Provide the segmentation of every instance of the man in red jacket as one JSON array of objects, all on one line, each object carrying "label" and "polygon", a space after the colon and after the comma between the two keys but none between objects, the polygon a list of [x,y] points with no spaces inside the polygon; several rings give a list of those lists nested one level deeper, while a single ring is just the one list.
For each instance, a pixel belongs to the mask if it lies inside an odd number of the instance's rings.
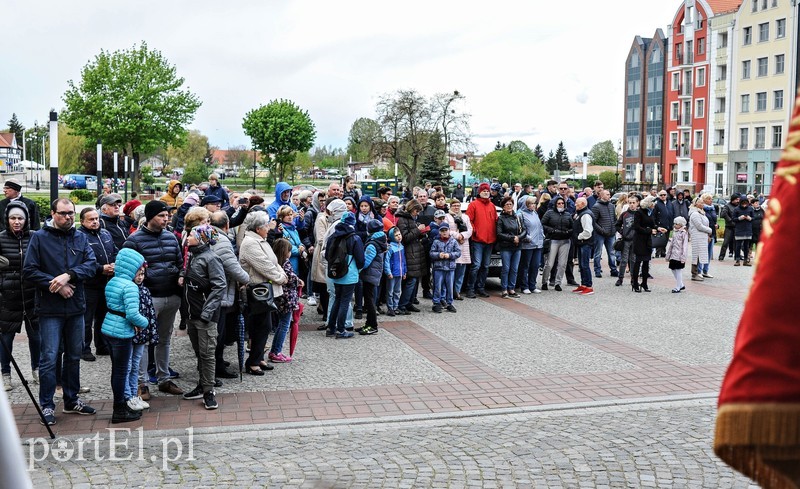
[{"label": "man in red jacket", "polygon": [[482,297],[489,297],[484,289],[489,267],[492,249],[496,239],[497,209],[490,199],[490,187],[488,183],[482,183],[478,189],[478,198],[470,203],[466,213],[473,227],[473,233],[471,239],[471,254],[473,261],[468,283],[466,297],[471,298],[476,298],[476,293]]}]

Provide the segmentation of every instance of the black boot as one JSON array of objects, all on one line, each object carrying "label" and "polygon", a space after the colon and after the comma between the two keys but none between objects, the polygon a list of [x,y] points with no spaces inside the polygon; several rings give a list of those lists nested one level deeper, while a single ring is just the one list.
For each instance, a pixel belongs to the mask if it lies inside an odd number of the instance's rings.
[{"label": "black boot", "polygon": [[115,403],[111,423],[115,424],[134,421],[140,420],[141,416],[141,412],[132,410],[128,407],[126,403],[116,404]]}]

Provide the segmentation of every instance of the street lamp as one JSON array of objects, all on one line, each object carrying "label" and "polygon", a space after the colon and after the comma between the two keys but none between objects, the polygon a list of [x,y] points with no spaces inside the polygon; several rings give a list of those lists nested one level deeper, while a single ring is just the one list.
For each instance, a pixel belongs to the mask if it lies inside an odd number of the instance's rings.
[{"label": "street lamp", "polygon": [[255,147],[253,150],[253,189],[256,189],[256,164],[257,166],[256,157],[257,153]]}]

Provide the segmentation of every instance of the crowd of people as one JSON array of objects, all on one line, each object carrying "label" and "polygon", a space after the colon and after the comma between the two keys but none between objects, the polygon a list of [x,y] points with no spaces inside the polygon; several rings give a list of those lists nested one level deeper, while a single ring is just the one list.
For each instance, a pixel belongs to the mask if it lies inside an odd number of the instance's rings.
[{"label": "crowd of people", "polygon": [[[0,202],[0,287],[4,299],[0,303],[0,365],[6,390],[14,387],[9,366],[15,334],[26,328],[34,382],[39,383],[39,399],[47,425],[56,423],[54,397],[63,396],[63,412],[92,416],[97,411],[81,400],[80,361],[94,362],[97,355],[111,355],[114,423],[137,420],[149,406],[150,384],[163,394],[201,400],[206,409],[217,409],[216,392],[223,380],[240,375],[225,361],[224,350],[236,341],[239,316],[243,315],[250,346],[243,373],[262,377],[278,363],[291,363],[283,344],[303,299],[322,319],[318,329],[336,340],[378,333],[380,315],[395,316],[421,312],[419,288],[434,313],[456,313],[455,301],[489,296],[485,286],[493,253],[501,258],[501,297],[508,298],[571,286],[582,295],[594,294],[593,278],[603,277],[602,258],[605,249],[610,273],[620,287],[628,269],[632,290],[649,292],[649,263],[653,257],[664,257],[675,275],[675,294],[684,289],[681,273],[691,253],[692,280],[710,279],[709,262],[713,254],[717,216],[709,194],[693,198],[670,188],[648,194],[624,193],[614,205],[601,181],[580,192],[565,182],[549,181],[539,188],[480,183],[469,196],[459,184],[449,199],[439,186],[406,189],[397,197],[389,187],[378,188],[377,197],[362,195],[350,176],[318,191],[295,191],[283,181],[276,185],[274,201],[268,205],[258,191],[228,192],[213,173],[206,184],[185,188],[181,181],[171,180],[163,197],[144,204],[135,198],[127,202],[107,188],[94,207],[81,210],[77,227],[74,203],[67,199],[55,199],[43,224],[35,203],[21,195],[21,186],[11,179],[4,184],[5,199]],[[720,260],[731,247],[738,264],[750,265],[752,244],[758,241],[763,214],[759,200],[736,195],[720,212],[727,224]],[[198,383],[186,393],[173,381],[181,375],[171,368],[171,342],[177,317],[178,328],[187,330],[197,362]],[[578,263],[580,284],[573,272]],[[353,321],[366,320],[358,329]]]}]

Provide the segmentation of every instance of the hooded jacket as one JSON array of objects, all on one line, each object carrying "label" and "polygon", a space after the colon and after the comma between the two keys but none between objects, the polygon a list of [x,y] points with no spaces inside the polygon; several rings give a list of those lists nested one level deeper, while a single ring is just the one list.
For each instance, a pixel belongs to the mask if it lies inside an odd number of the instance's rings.
[{"label": "hooded jacket", "polygon": [[122,247],[129,234],[129,227],[121,217],[117,216],[109,216],[99,211],[100,221],[100,227],[110,233],[113,239],[115,246],[119,249]]},{"label": "hooded jacket", "polygon": [[[572,236],[573,224],[573,220],[570,213],[566,210],[559,212],[555,207],[547,210],[542,220],[542,224],[547,238],[553,240],[569,240]],[[553,202],[564,199],[560,197],[556,197]]]},{"label": "hooded jacket", "polygon": [[426,273],[427,260],[425,254],[425,248],[423,242],[424,235],[418,228],[418,222],[407,212],[398,210],[396,214],[398,219],[397,226],[402,235],[402,242],[404,246],[407,266],[407,275],[410,277],[423,277]]},{"label": "hooded jacket", "polygon": [[353,226],[348,225],[343,222],[339,222],[334,226],[334,231],[327,240],[325,248],[325,257],[328,262],[333,258],[332,254],[334,249],[334,241],[340,239],[345,239],[346,243],[348,260],[348,272],[343,278],[333,279],[333,283],[343,285],[356,284],[359,280],[359,271],[364,268],[365,258],[363,245],[361,239],[355,234]]},{"label": "hooded jacket", "polygon": [[165,202],[168,206],[178,208],[183,204],[183,198],[179,195],[173,198],[171,193],[175,186],[179,186],[183,189],[182,183],[178,180],[171,180],[167,187],[167,192],[158,199]]},{"label": "hooded jacket", "polygon": [[543,226],[536,210],[529,210],[522,200],[526,198],[524,196],[519,199],[520,204],[518,214],[522,218],[526,234],[521,241],[520,249],[535,249],[542,248],[544,244],[544,235]]},{"label": "hooded jacket", "polygon": [[227,283],[227,288],[222,301],[222,307],[230,307],[234,305],[236,288],[240,284],[245,284],[249,281],[249,277],[240,264],[236,256],[232,243],[222,229],[215,227],[219,235],[215,244],[211,245],[211,249],[221,260]]},{"label": "hooded jacket", "polygon": [[[433,268],[433,270],[450,271],[455,270],[456,266],[456,259],[461,256],[461,249],[457,241],[453,236],[449,236],[446,241],[440,237],[433,241],[430,252],[430,256]],[[444,259],[439,257],[440,253],[449,253],[449,258]]]},{"label": "hooded jacket", "polygon": [[[357,201],[355,214],[356,220],[356,225],[355,227],[357,235],[362,239],[362,242],[366,242],[369,237],[369,233],[367,231],[367,223],[369,220],[378,219],[371,197],[364,195]],[[366,202],[369,206],[369,210],[367,214],[363,214],[361,211],[361,202]]]},{"label": "hooded jacket", "polygon": [[144,263],[144,257],[139,253],[130,249],[124,249],[119,252],[116,258],[114,276],[108,283],[105,289],[105,295],[108,308],[101,330],[106,335],[117,338],[132,338],[135,334],[134,327],[146,328],[150,325],[148,319],[140,313],[140,307],[139,287],[134,281],[135,275]]},{"label": "hooded jacket", "polygon": [[[749,204],[745,207],[740,204],[733,212],[732,215],[733,220],[736,224],[734,230],[734,234],[737,239],[743,239],[741,238],[751,239],[753,232],[752,219],[754,215],[753,207]],[[740,220],[741,216],[747,217],[751,220],[745,219]]]},{"label": "hooded jacket", "polygon": [[[96,269],[96,261],[94,253],[85,234],[77,232],[74,227],[64,231],[52,225],[52,219],[45,222],[44,227],[32,235],[24,261],[23,278],[36,286],[36,311],[39,316],[52,317],[66,317],[85,314],[85,306],[84,281],[94,276]],[[49,292],[50,280],[64,273],[70,274],[70,283],[75,287],[73,296],[67,299],[58,294]]]},{"label": "hooded jacket", "polygon": [[229,197],[227,191],[220,185],[213,186],[209,185],[209,187],[204,191],[204,196],[215,196],[221,199],[221,209],[227,208],[230,204]]},{"label": "hooded jacket", "polygon": [[467,209],[466,214],[468,216],[473,227],[472,241],[484,244],[494,244],[497,239],[496,231],[496,224],[498,217],[496,208],[490,199],[485,199],[479,197],[471,202]]},{"label": "hooded jacket", "polygon": [[382,277],[384,265],[384,260],[388,246],[385,233],[382,230],[371,235],[364,246],[365,254],[365,260],[363,269],[360,273],[361,280],[366,283],[374,285],[379,285]]},{"label": "hooded jacket", "polygon": [[111,277],[103,274],[103,266],[115,262],[118,249],[114,242],[110,233],[105,229],[99,228],[96,230],[91,230],[81,225],[77,232],[85,234],[94,252],[97,265],[95,275],[83,283],[86,288],[97,289],[105,288]]},{"label": "hooded jacket", "polygon": [[405,256],[405,250],[402,242],[398,243],[395,236],[399,231],[396,227],[392,227],[388,233],[389,245],[384,260],[384,274],[393,276],[393,278],[402,278],[407,272],[407,266]]},{"label": "hooded jacket", "polygon": [[[271,219],[277,219],[277,212],[282,205],[289,205],[297,213],[297,208],[291,201],[291,192],[292,188],[287,182],[277,182],[275,190],[275,199],[267,208],[267,213]],[[281,200],[281,194],[289,190],[289,198],[286,200]]]},{"label": "hooded jacket", "polygon": [[[0,332],[20,332],[22,323],[25,317],[31,320],[35,320],[34,312],[35,304],[35,288],[32,283],[22,281],[23,269],[23,262],[30,240],[31,235],[28,218],[28,208],[24,203],[13,201],[5,207],[3,219],[5,230],[0,233],[0,254],[7,262],[7,266],[0,271],[0,293],[3,297],[0,301]],[[26,217],[25,224],[20,235],[12,232],[8,223],[8,211],[17,207],[24,212]]]},{"label": "hooded jacket", "polygon": [[[11,200],[7,198],[0,200],[0,216],[5,216],[6,207],[12,202],[17,202],[21,203],[26,207],[27,213],[30,219],[29,229],[34,232],[40,229],[41,225],[38,205],[32,200],[21,195],[17,199]],[[0,224],[0,231],[5,230],[7,225],[7,220],[4,219]]]},{"label": "hooded jacket", "polygon": [[184,286],[185,298],[189,308],[189,319],[198,319],[205,322],[218,322],[223,301],[226,293],[227,285],[224,268],[221,260],[211,249],[209,243],[189,247],[190,257],[187,267]]}]

